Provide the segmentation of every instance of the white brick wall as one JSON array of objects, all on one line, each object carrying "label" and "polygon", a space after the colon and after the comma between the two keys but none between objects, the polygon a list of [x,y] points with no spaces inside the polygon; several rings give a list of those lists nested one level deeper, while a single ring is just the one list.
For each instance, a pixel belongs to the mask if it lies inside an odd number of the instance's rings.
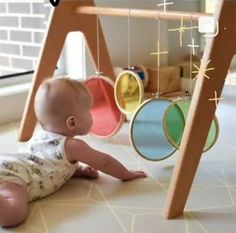
[{"label": "white brick wall", "polygon": [[48,17],[50,11],[53,7],[47,3],[50,1],[46,0],[0,0],[0,76],[13,73],[23,72],[35,69],[35,65],[37,62],[39,51],[41,46],[45,31]]}]

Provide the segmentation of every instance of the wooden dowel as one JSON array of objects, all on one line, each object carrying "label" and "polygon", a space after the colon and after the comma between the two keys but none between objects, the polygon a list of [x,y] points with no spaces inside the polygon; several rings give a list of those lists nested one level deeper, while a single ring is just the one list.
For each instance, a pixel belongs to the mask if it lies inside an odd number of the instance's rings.
[{"label": "wooden dowel", "polygon": [[91,14],[96,15],[117,16],[124,16],[128,17],[129,14],[131,18],[132,17],[147,18],[153,19],[151,18],[158,18],[168,20],[174,20],[182,18],[185,20],[198,20],[199,17],[204,16],[214,16],[211,14],[201,13],[191,12],[171,11],[167,11],[165,14],[163,11],[151,10],[137,9],[117,8],[96,7],[84,6],[80,6],[82,7],[77,7],[74,12],[76,14]]}]

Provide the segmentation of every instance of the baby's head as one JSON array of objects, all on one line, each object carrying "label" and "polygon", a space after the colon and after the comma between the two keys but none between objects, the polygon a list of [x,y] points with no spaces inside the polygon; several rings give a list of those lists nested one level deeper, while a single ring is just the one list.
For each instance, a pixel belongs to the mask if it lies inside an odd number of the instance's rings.
[{"label": "baby's head", "polygon": [[46,130],[57,133],[60,133],[66,136],[84,135],[88,133],[92,125],[92,118],[90,112],[93,103],[93,99],[90,93],[87,89],[82,82],[75,80],[67,78],[61,78],[59,79],[50,79],[42,83],[37,92],[35,98],[35,102],[34,107],[37,118],[42,127]]}]

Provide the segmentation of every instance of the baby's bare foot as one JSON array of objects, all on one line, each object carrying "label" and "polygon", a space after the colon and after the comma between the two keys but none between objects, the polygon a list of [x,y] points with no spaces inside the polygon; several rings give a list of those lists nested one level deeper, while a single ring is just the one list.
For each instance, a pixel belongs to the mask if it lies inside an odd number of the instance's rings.
[{"label": "baby's bare foot", "polygon": [[79,166],[75,172],[74,176],[80,177],[91,178],[97,178],[99,175],[97,170],[91,167],[87,166],[80,166],[80,168]]}]

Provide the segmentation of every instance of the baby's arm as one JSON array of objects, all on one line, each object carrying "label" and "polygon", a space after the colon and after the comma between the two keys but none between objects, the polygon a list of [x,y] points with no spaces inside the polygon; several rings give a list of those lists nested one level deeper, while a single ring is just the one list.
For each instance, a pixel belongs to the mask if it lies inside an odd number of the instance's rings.
[{"label": "baby's arm", "polygon": [[141,171],[133,171],[129,170],[120,163],[120,162],[109,155],[105,153],[101,152],[90,147],[88,144],[81,140],[76,139],[68,138],[65,143],[65,147],[66,153],[70,162],[74,163],[75,162],[82,162],[94,168],[123,181],[128,181],[133,179],[146,177],[145,173]]}]

